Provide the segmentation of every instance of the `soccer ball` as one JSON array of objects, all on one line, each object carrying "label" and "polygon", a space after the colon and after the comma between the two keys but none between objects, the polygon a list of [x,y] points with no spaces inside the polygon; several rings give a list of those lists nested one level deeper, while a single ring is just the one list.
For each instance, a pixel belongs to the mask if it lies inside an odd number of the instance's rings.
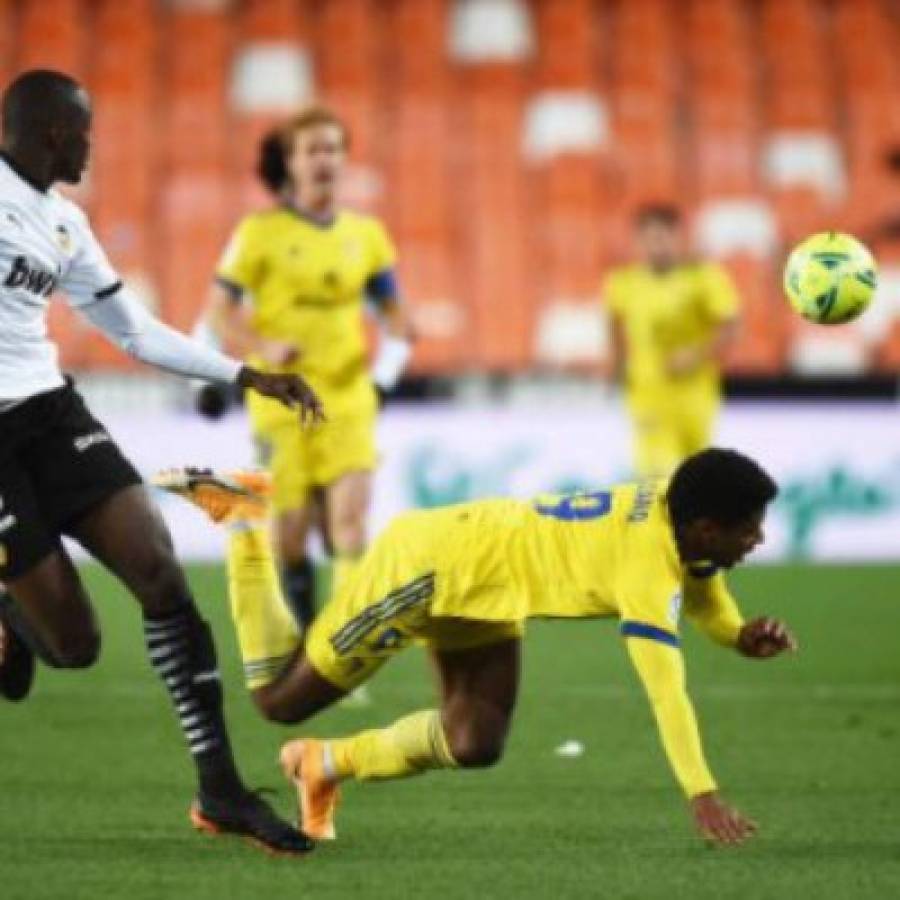
[{"label": "soccer ball", "polygon": [[784,290],[794,310],[810,322],[831,325],[845,323],[855,319],[864,312],[870,303],[877,285],[877,265],[868,248],[853,236],[834,231],[814,234],[796,246],[788,258],[784,273]]}]

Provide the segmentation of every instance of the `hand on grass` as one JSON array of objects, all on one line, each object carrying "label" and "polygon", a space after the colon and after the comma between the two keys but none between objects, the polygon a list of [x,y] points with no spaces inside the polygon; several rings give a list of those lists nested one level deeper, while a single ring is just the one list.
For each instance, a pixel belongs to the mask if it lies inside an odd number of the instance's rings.
[{"label": "hand on grass", "polygon": [[716,791],[694,796],[690,802],[694,821],[702,837],[713,844],[730,846],[743,843],[756,833],[757,827],[754,822],[726,804]]},{"label": "hand on grass", "polygon": [[796,652],[798,648],[798,643],[793,635],[784,623],[769,617],[761,617],[745,623],[740,632],[737,644],[738,651],[745,656],[758,659],[767,659],[785,652]]}]

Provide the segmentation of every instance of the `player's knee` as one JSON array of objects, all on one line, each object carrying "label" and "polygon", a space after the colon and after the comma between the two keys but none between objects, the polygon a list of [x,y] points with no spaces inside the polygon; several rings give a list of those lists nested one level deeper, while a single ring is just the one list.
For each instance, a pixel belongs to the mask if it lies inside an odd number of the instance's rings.
[{"label": "player's knee", "polygon": [[505,734],[495,730],[479,731],[470,728],[456,729],[448,738],[451,754],[461,768],[487,768],[495,765],[502,759],[505,742]]},{"label": "player's knee", "polygon": [[81,669],[91,667],[98,661],[101,647],[101,639],[99,631],[96,627],[90,626],[80,629],[74,629],[51,643],[49,649],[54,664],[59,668],[72,669]]}]

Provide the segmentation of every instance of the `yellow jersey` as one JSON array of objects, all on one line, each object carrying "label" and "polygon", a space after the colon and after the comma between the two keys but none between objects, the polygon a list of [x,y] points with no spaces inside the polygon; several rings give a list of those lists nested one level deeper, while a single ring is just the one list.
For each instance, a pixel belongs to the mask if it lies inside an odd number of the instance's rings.
[{"label": "yellow jersey", "polygon": [[313,624],[307,643],[307,657],[322,677],[348,690],[369,676],[415,638],[439,649],[470,647],[519,638],[524,620],[535,617],[617,617],[625,645],[651,702],[667,756],[678,781],[689,798],[717,788],[704,756],[694,711],[687,694],[678,625],[682,611],[719,644],[735,647],[744,621],[721,575],[711,564],[681,562],[664,497],[664,481],[622,485],[608,490],[570,495],[541,496],[533,501],[494,499],[405,513],[395,518],[374,542],[351,580],[344,584]]},{"label": "yellow jersey", "polygon": [[[302,374],[323,399],[331,415],[346,406],[375,405],[368,369],[367,350],[363,318],[367,281],[393,267],[396,257],[394,246],[380,222],[372,217],[342,209],[329,225],[318,223],[291,207],[283,206],[249,215],[239,223],[217,268],[217,278],[250,295],[252,328],[262,337],[295,343],[300,351],[297,361],[284,369]],[[249,361],[264,370],[273,368],[257,358]]]},{"label": "yellow jersey", "polygon": [[568,495],[546,495],[531,501],[508,499],[481,500],[439,509],[411,512],[396,519],[383,537],[406,557],[406,565],[435,573],[436,592],[431,601],[431,615],[493,621],[514,621],[534,617],[570,618],[618,617],[625,636],[633,633],[677,646],[681,610],[720,644],[734,646],[743,621],[722,574],[709,565],[683,563],[680,558],[664,498],[665,481],[623,484],[608,490]]},{"label": "yellow jersey", "polygon": [[722,266],[712,263],[692,263],[679,265],[664,273],[657,273],[642,264],[624,266],[613,270],[606,279],[602,293],[607,311],[620,323],[625,343],[625,386],[632,394],[664,391],[668,388],[718,390],[718,371],[712,360],[687,376],[672,376],[667,372],[666,363],[673,351],[707,343],[719,325],[736,317],[739,309],[738,296],[730,276]]}]

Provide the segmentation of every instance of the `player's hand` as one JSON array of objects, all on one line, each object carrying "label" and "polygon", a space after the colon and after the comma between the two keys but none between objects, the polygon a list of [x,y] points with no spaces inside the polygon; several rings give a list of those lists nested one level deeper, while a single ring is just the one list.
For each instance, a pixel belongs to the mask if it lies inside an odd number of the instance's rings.
[{"label": "player's hand", "polygon": [[272,366],[278,367],[290,365],[298,360],[301,354],[298,346],[288,342],[277,340],[263,340],[260,344],[257,351],[260,357],[267,363]]},{"label": "player's hand", "polygon": [[741,844],[756,833],[757,827],[754,822],[726,804],[717,792],[711,792],[692,797],[690,804],[695,824],[702,837],[711,843],[729,845]]},{"label": "player's hand", "polygon": [[265,396],[276,399],[290,408],[299,408],[302,424],[314,424],[325,420],[324,408],[318,397],[301,376],[293,374],[265,373],[244,365],[239,374],[237,381],[241,387],[252,389]]},{"label": "player's hand", "polygon": [[737,644],[737,648],[740,653],[750,658],[763,659],[771,658],[784,652],[795,652],[798,648],[797,640],[784,623],[770,617],[761,617],[745,623],[740,632]]}]

